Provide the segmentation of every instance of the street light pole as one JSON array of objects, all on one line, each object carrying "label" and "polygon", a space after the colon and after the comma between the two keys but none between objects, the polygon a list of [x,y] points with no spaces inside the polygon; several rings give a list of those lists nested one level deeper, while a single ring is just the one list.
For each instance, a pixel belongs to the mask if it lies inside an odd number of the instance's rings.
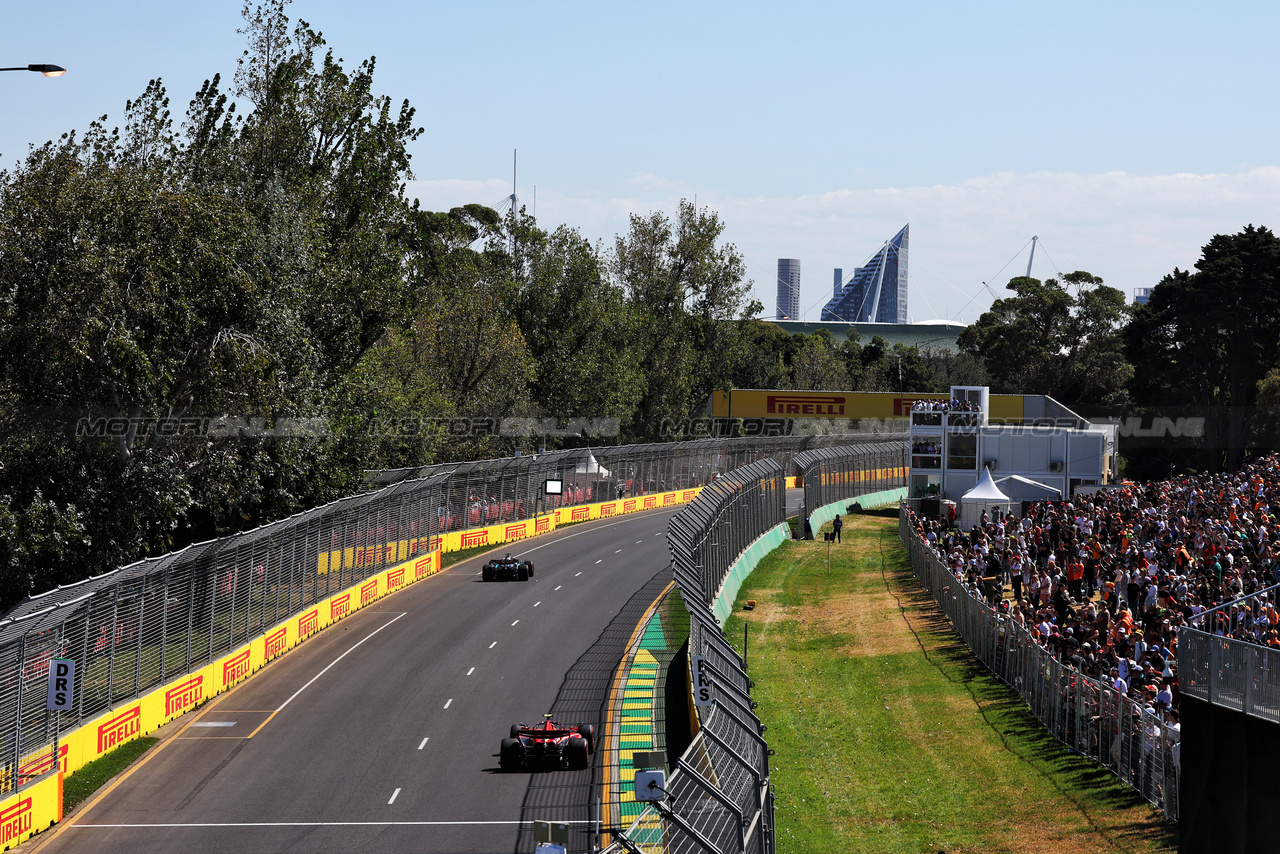
[{"label": "street light pole", "polygon": [[48,77],[56,77],[61,76],[66,73],[66,69],[60,66],[51,64],[30,64],[25,66],[0,68],[0,71],[27,71],[39,73],[43,76]]}]

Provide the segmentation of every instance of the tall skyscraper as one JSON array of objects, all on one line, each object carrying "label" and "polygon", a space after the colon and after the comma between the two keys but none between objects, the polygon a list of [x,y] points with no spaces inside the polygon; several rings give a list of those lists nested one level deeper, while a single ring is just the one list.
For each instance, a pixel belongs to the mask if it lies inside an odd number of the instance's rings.
[{"label": "tall skyscraper", "polygon": [[777,306],[776,319],[784,319],[799,320],[799,302],[801,271],[801,262],[797,259],[779,259],[777,267]]},{"label": "tall skyscraper", "polygon": [[908,257],[909,227],[908,223],[863,266],[857,268],[848,282],[842,285],[839,280],[841,271],[837,270],[835,292],[832,299],[824,307],[821,314],[822,321],[908,323]]}]

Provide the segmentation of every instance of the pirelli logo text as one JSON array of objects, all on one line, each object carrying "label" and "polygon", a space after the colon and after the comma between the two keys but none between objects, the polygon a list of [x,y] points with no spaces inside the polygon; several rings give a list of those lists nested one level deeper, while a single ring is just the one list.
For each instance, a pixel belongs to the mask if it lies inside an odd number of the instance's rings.
[{"label": "pirelli logo text", "polygon": [[638,504],[638,499],[628,499],[623,502],[623,512],[628,513],[636,511]]},{"label": "pirelli logo text", "polygon": [[573,522],[584,521],[589,519],[590,515],[590,508],[586,507],[572,508],[570,519]]},{"label": "pirelli logo text", "polygon": [[657,507],[657,496],[645,496],[643,499],[643,509],[651,509]]},{"label": "pirelli logo text", "polygon": [[615,516],[617,512],[617,502],[609,502],[611,503],[602,504],[600,510],[600,515],[602,518]]},{"label": "pirelli logo text", "polygon": [[410,557],[433,550],[431,546],[432,537],[423,537],[412,541],[410,545]]},{"label": "pirelli logo text", "polygon": [[673,493],[665,493],[663,496],[663,506],[674,504],[676,503],[676,495]]},{"label": "pirelli logo text", "polygon": [[415,574],[415,580],[431,575],[434,571],[434,556],[427,556],[416,561],[414,566]]},{"label": "pirelli logo text", "polygon": [[362,585],[360,589],[360,603],[362,607],[375,600],[378,595],[378,579],[374,578]]},{"label": "pirelli logo text", "polygon": [[167,690],[165,694],[165,713],[166,717],[174,715],[193,707],[203,699],[203,675],[198,675]]},{"label": "pirelli logo text", "polygon": [[23,835],[29,833],[32,828],[32,798],[27,797],[0,813],[0,844],[6,844],[20,840]]},{"label": "pirelli logo text", "polygon": [[686,503],[694,500],[696,495],[696,490],[689,489],[691,490],[685,490],[682,492],[681,501]]},{"label": "pirelli logo text", "polygon": [[481,529],[481,530],[466,532],[462,533],[460,545],[463,549],[471,547],[486,545],[488,544],[488,529]]},{"label": "pirelli logo text", "polygon": [[98,726],[97,747],[97,754],[100,755],[132,738],[140,733],[141,709],[140,705],[135,705]]},{"label": "pirelli logo text", "polygon": [[347,615],[350,610],[350,593],[346,593],[339,597],[332,599],[330,604],[331,614],[331,622]]},{"label": "pirelli logo text", "polygon": [[405,571],[403,567],[388,573],[387,578],[387,585],[389,591],[404,585]]},{"label": "pirelli logo text", "polygon": [[271,634],[266,636],[264,640],[264,659],[269,660],[279,655],[285,651],[287,644],[287,626],[282,626]]},{"label": "pirelli logo text", "polygon": [[300,616],[298,620],[298,635],[299,639],[305,638],[318,629],[318,608],[315,608],[310,611]]},{"label": "pirelli logo text", "polygon": [[527,528],[526,524],[522,522],[505,526],[504,531],[504,539],[510,541],[524,538],[527,534]]},{"label": "pirelli logo text", "polygon": [[833,416],[844,415],[846,400],[845,395],[819,395],[779,394],[777,395],[768,395],[766,399],[766,410],[768,414],[811,416]]},{"label": "pirelli logo text", "polygon": [[224,663],[223,684],[229,685],[248,675],[250,671],[250,662],[251,650],[247,648]]},{"label": "pirelli logo text", "polygon": [[[23,764],[19,766],[19,778],[23,781],[30,780],[40,776],[51,770],[54,766],[54,756],[52,744],[49,748],[30,758]],[[69,744],[64,741],[57,750],[58,766],[61,771],[66,772]]]},{"label": "pirelli logo text", "polygon": [[547,533],[550,529],[550,517],[541,517],[536,520],[535,525],[535,533]]}]

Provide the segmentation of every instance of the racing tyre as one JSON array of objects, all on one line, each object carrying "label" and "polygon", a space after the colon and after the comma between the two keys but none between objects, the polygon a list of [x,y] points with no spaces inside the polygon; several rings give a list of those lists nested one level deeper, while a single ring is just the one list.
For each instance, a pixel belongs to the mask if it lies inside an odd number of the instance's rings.
[{"label": "racing tyre", "polygon": [[522,563],[517,566],[517,579],[520,581],[528,581],[530,574],[526,565],[527,564]]},{"label": "racing tyre", "polygon": [[589,767],[589,748],[585,738],[577,737],[570,737],[565,749],[569,767],[573,770],[581,770]]},{"label": "racing tyre", "polygon": [[520,771],[523,764],[523,748],[518,739],[508,738],[501,741],[499,767],[505,771]]},{"label": "racing tyre", "polygon": [[528,575],[531,579],[535,574],[534,569],[534,563],[528,560],[525,564],[527,568]]},{"label": "racing tyre", "polygon": [[510,738],[514,739],[518,739],[519,735],[520,728],[520,724],[512,724],[510,728]]},{"label": "racing tyre", "polygon": [[580,736],[587,742],[588,752],[593,754],[595,746],[595,729],[593,725],[589,724],[579,724],[577,728]]},{"label": "racing tyre", "polygon": [[487,582],[494,580],[494,568],[492,563],[486,563],[482,569],[482,580]]}]

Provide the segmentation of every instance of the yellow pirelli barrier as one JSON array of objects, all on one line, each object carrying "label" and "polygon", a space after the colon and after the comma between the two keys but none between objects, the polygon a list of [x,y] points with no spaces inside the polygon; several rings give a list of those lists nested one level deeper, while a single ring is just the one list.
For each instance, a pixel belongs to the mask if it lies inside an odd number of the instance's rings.
[{"label": "yellow pirelli barrier", "polygon": [[63,789],[63,778],[61,774],[55,774],[24,788],[19,792],[0,802],[0,845],[5,851],[62,820]]},{"label": "yellow pirelli barrier", "polygon": [[[441,552],[437,549],[384,568],[361,582],[316,603],[213,662],[180,677],[61,736],[55,762],[62,773],[46,778],[57,783],[46,786],[46,780],[22,789],[20,795],[4,803],[13,807],[13,826],[40,829],[61,818],[61,774],[73,773],[121,744],[151,732],[248,678],[261,667],[327,626],[408,585],[441,571]],[[54,768],[53,746],[46,746],[22,759],[18,774],[24,779],[36,777]],[[0,834],[8,833],[7,823]]]},{"label": "yellow pirelli barrier", "polygon": [[478,547],[496,545],[548,533],[556,527],[557,521],[555,516],[549,513],[545,516],[483,527],[449,532],[441,535],[442,552],[453,552]]},{"label": "yellow pirelli barrier", "polygon": [[658,509],[690,502],[701,492],[701,486],[691,488],[590,504],[559,508],[554,511],[557,525],[561,525],[604,518],[646,510]]}]

